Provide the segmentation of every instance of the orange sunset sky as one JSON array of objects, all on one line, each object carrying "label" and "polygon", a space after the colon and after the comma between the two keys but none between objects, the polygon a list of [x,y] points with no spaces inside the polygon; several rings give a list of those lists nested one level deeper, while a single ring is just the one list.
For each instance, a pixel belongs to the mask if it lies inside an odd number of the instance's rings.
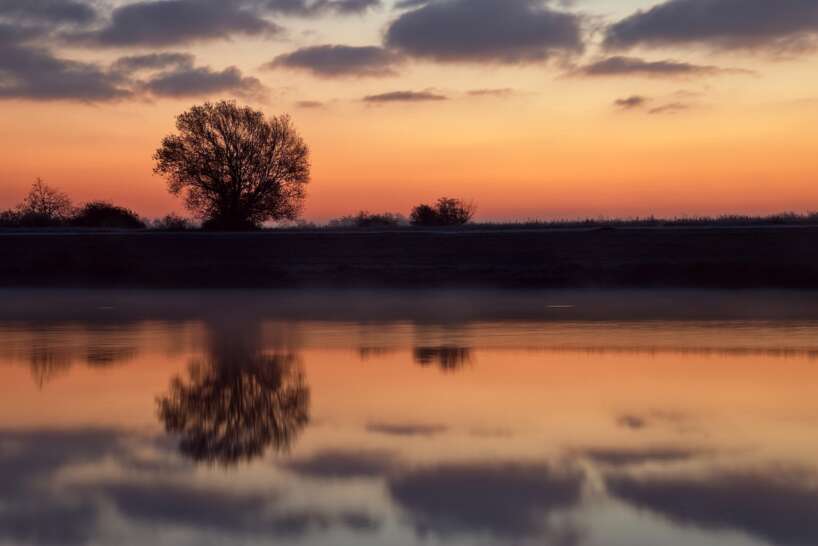
[{"label": "orange sunset sky", "polygon": [[474,200],[481,219],[742,213],[818,210],[818,4],[813,0],[428,0],[145,0],[0,0],[0,209],[15,206],[37,175],[69,194],[75,202],[106,198],[150,217],[183,210],[180,201],[167,193],[164,180],[152,173],[152,155],[180,112],[204,100],[232,98],[274,114],[289,113],[312,149],[313,176],[303,217],[319,222],[362,209],[407,213],[412,205],[447,194]]}]

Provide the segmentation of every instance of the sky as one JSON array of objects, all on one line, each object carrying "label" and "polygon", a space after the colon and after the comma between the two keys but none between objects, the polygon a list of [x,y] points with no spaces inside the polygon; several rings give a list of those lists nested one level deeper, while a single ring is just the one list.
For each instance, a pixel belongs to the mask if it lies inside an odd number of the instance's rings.
[{"label": "sky", "polygon": [[166,182],[154,173],[152,156],[164,136],[174,131],[175,117],[198,102],[228,99],[252,105],[270,115],[289,114],[311,149],[312,176],[303,217],[318,222],[363,210],[407,214],[413,205],[449,195],[473,201],[484,220],[543,219],[614,216],[671,216],[818,211],[818,1],[809,0],[0,0],[0,209],[15,206],[37,176],[69,194],[77,204],[94,199],[112,200],[151,218],[184,210],[181,201],[167,192]]}]

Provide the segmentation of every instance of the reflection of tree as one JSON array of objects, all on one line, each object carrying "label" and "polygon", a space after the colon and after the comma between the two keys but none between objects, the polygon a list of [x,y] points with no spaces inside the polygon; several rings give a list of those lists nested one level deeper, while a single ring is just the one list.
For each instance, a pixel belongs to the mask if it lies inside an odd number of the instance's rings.
[{"label": "reflection of tree", "polygon": [[70,357],[45,347],[32,346],[29,355],[29,365],[32,373],[32,377],[38,388],[43,389],[45,385],[58,375],[68,372],[72,364]]},{"label": "reflection of tree", "polygon": [[444,371],[455,371],[463,367],[471,361],[471,350],[468,348],[443,346],[441,347],[417,347],[414,351],[414,356],[415,362],[425,367],[435,365]]},{"label": "reflection of tree", "polygon": [[159,415],[169,433],[177,434],[181,437],[180,446],[182,453],[197,461],[231,464],[261,456],[271,447],[277,450],[287,450],[309,419],[309,390],[297,358],[289,355],[270,356],[262,354],[252,338],[241,332],[237,336],[217,335],[207,359],[191,362],[187,383],[180,377],[173,378],[167,395],[158,400]]},{"label": "reflection of tree", "polygon": [[50,324],[40,325],[34,324],[18,331],[19,340],[13,338],[12,343],[6,345],[0,344],[0,360],[7,358],[20,361],[29,366],[35,384],[41,389],[58,376],[66,374],[76,365],[84,365],[94,368],[102,368],[121,364],[135,357],[138,353],[138,348],[128,343],[137,329],[132,326],[126,326],[116,333],[84,326],[72,327],[59,324],[54,325]]}]

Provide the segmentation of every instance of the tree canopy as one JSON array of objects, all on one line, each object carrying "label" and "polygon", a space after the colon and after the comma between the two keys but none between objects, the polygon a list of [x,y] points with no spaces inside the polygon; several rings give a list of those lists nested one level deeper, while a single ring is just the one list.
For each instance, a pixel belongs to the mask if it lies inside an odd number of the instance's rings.
[{"label": "tree canopy", "polygon": [[204,227],[215,229],[253,229],[270,220],[294,219],[298,217],[305,195],[305,187],[310,178],[309,149],[286,115],[267,118],[262,112],[227,101],[196,106],[177,117],[177,134],[165,137],[155,155],[155,172],[167,177],[169,190],[174,194],[183,196],[188,208],[204,221]]}]

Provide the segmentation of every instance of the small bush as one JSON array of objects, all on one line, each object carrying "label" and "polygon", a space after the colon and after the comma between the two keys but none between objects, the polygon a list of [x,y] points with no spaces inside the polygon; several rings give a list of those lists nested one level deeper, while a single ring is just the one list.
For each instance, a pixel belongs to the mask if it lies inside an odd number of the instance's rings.
[{"label": "small bush", "polygon": [[134,229],[142,229],[146,227],[145,223],[140,219],[136,213],[126,208],[117,206],[106,202],[98,201],[89,203],[82,207],[71,220],[71,225],[76,227],[93,228]]},{"label": "small bush", "polygon": [[154,230],[163,231],[186,231],[196,229],[196,225],[188,219],[175,214],[169,214],[162,218],[153,221],[150,227]]},{"label": "small bush", "polygon": [[0,227],[12,228],[15,227],[20,227],[20,215],[18,211],[12,210],[6,210],[4,211],[0,211]]},{"label": "small bush", "polygon": [[243,219],[235,219],[218,217],[205,220],[202,225],[202,229],[208,231],[256,231],[260,230],[262,226],[251,221]]},{"label": "small bush", "polygon": [[374,214],[361,210],[358,214],[335,219],[329,222],[329,227],[340,228],[361,228],[396,227],[406,223],[406,219],[401,214],[389,213]]},{"label": "small bush", "polygon": [[468,224],[472,219],[476,210],[473,204],[464,201],[460,199],[446,198],[445,197],[438,200],[435,206],[424,204],[419,205],[412,211],[411,218],[411,224],[418,226],[458,226]]}]

